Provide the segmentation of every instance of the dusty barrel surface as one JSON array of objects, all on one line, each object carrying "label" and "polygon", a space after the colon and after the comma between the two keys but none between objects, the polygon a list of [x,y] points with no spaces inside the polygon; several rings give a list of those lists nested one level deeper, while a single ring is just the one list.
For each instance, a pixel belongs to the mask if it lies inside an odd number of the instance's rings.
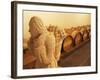
[{"label": "dusty barrel surface", "polygon": [[87,30],[85,30],[83,34],[83,40],[85,40],[89,38],[89,34]]},{"label": "dusty barrel surface", "polygon": [[73,28],[64,29],[66,34],[70,34],[77,28],[71,27]]},{"label": "dusty barrel surface", "polygon": [[89,39],[91,36],[91,31],[90,27],[87,27],[87,32],[88,30]]},{"label": "dusty barrel surface", "polygon": [[62,46],[64,52],[68,52],[69,50],[73,48],[74,44],[74,42],[72,36],[69,35],[68,37],[67,35],[63,41]]},{"label": "dusty barrel surface", "polygon": [[89,39],[91,36],[91,32],[92,31],[88,30]]},{"label": "dusty barrel surface", "polygon": [[87,29],[86,28],[82,28],[80,31],[83,37],[83,40],[87,40],[89,37],[89,33]]},{"label": "dusty barrel surface", "polygon": [[76,30],[72,32],[71,36],[73,37],[75,45],[76,45],[80,44],[83,40],[82,34],[78,31]]}]

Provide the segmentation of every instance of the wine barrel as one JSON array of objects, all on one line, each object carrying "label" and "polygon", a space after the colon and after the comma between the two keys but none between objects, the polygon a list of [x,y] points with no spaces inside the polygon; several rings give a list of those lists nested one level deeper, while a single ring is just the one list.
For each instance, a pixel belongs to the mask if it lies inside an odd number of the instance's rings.
[{"label": "wine barrel", "polygon": [[80,31],[83,37],[83,40],[85,40],[89,38],[89,33],[87,29],[88,28],[82,28]]},{"label": "wine barrel", "polygon": [[63,30],[65,30],[65,33],[70,34],[72,33],[73,29],[74,28],[68,28]]},{"label": "wine barrel", "polygon": [[80,44],[83,40],[82,34],[78,31],[76,30],[71,33],[73,34],[71,34],[74,40],[75,45],[76,45]]},{"label": "wine barrel", "polygon": [[79,32],[81,30],[81,26],[78,26],[77,29]]},{"label": "wine barrel", "polygon": [[91,30],[88,30],[89,39],[91,36]]},{"label": "wine barrel", "polygon": [[89,34],[87,30],[86,29],[83,33],[83,40],[85,40],[89,38]]},{"label": "wine barrel", "polygon": [[69,50],[73,48],[74,44],[74,42],[72,36],[68,35],[70,36],[66,36],[63,41],[62,46],[64,52],[68,52]]},{"label": "wine barrel", "polygon": [[87,32],[88,30],[89,39],[91,36],[91,31],[90,27],[87,27]]}]

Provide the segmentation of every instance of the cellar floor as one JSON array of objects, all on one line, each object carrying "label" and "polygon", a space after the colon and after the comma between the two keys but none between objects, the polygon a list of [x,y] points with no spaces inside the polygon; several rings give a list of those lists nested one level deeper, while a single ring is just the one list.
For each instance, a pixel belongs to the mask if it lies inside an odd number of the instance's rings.
[{"label": "cellar floor", "polygon": [[[59,64],[60,67],[69,67],[82,66],[90,66],[91,64],[91,56],[90,52],[91,54],[90,49],[90,41],[87,42],[87,43],[80,47],[76,50],[71,53],[70,55],[60,59]],[[65,52],[64,54],[66,54]]]}]

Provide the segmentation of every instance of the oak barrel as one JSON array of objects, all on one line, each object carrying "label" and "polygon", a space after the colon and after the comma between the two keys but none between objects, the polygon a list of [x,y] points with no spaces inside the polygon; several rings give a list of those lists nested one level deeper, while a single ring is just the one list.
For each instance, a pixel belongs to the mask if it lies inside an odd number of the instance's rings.
[{"label": "oak barrel", "polygon": [[76,45],[80,44],[83,40],[82,34],[78,31],[76,30],[71,33],[73,34],[71,34],[74,40],[75,45]]},{"label": "oak barrel", "polygon": [[82,28],[80,31],[83,37],[83,40],[87,40],[89,37],[89,33],[87,29],[88,28]]},{"label": "oak barrel", "polygon": [[72,36],[68,35],[70,36],[66,36],[63,41],[62,45],[63,49],[64,52],[68,52],[69,50],[73,48],[74,44],[74,42]]}]

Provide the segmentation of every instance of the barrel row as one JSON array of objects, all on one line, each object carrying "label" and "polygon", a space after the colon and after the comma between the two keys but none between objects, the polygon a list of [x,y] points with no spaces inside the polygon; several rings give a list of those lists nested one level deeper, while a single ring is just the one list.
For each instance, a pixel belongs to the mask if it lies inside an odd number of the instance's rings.
[{"label": "barrel row", "polygon": [[[82,42],[90,38],[91,36],[91,34],[90,31],[91,33],[90,29],[90,25],[81,25],[83,26],[72,27],[68,28],[64,28],[64,33],[65,37],[62,44],[62,51],[67,52],[71,49],[77,45],[81,44]],[[56,33],[55,32],[57,28],[57,26],[50,25],[48,28],[48,31],[52,32]]]},{"label": "barrel row", "polygon": [[[91,32],[90,29],[90,25],[86,25],[82,26],[77,26],[77,27],[63,28],[65,29],[61,32],[64,32],[65,37],[64,37],[62,45],[62,51],[67,52],[73,48],[77,45],[81,44],[82,42],[90,38],[91,34],[89,33]],[[23,55],[24,59],[23,57],[23,61],[24,65],[23,63],[23,69],[30,69],[34,68],[36,59],[35,59],[34,55],[33,57],[31,53],[30,55],[30,52],[26,46],[25,49],[23,51],[24,54]],[[47,29],[48,31],[53,32],[57,35],[56,29],[57,31],[58,26],[56,26],[50,25]],[[58,33],[59,35],[59,31],[58,29]],[[27,42],[26,40],[25,42]]]},{"label": "barrel row", "polygon": [[66,34],[66,36],[64,40],[63,41],[62,47],[63,51],[67,52],[71,49],[80,44],[88,39],[90,39],[91,35],[90,30],[90,25],[83,25],[85,26],[81,26],[69,28],[67,29],[66,27],[64,30]]}]

